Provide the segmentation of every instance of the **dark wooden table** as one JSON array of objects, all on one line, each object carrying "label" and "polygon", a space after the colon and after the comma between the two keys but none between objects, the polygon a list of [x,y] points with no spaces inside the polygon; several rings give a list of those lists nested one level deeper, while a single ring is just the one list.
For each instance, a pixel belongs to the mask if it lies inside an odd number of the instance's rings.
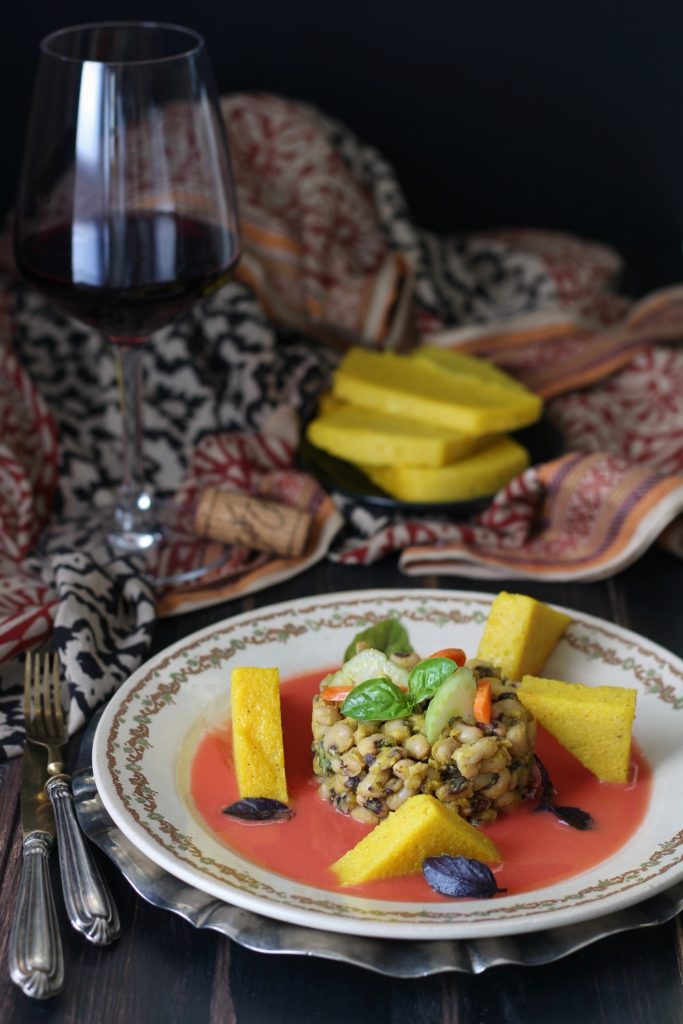
[{"label": "dark wooden table", "polygon": [[[350,1024],[515,1024],[521,1022],[565,1024],[674,1024],[683,1020],[682,937],[678,921],[608,938],[552,964],[535,968],[497,967],[478,976],[450,973],[419,980],[393,980],[364,970],[313,958],[272,956],[250,952],[215,933],[197,930],[172,914],[155,909],[136,896],[110,863],[103,864],[121,911],[124,933],[114,946],[100,950],[91,947],[66,925],[55,866],[54,880],[66,959],[66,985],[62,995],[42,1004],[28,1000],[9,980],[7,972],[7,938],[21,868],[17,805],[19,764],[16,760],[0,768],[0,948],[0,1023],[68,1022],[72,1024],[157,1024],[161,1021],[218,1024],[290,1024]],[[592,584],[537,584],[510,580],[487,586],[455,578],[426,577],[418,581],[402,577],[391,559],[377,567],[345,569],[325,562],[295,579],[247,599],[158,623],[155,650],[209,623],[253,607],[304,595],[379,586],[410,588],[430,586],[469,590],[512,589],[603,617],[639,632],[683,655],[682,564],[655,547],[637,563],[614,579]]]}]

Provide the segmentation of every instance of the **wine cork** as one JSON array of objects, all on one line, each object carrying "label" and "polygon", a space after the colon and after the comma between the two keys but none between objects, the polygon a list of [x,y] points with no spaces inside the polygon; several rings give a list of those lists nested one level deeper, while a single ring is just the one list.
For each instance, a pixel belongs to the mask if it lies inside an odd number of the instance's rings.
[{"label": "wine cork", "polygon": [[305,546],[311,523],[311,516],[305,512],[278,502],[253,497],[216,488],[208,488],[201,495],[195,518],[195,529],[198,534],[226,543],[240,544],[253,549],[289,557],[295,557],[301,554]]}]

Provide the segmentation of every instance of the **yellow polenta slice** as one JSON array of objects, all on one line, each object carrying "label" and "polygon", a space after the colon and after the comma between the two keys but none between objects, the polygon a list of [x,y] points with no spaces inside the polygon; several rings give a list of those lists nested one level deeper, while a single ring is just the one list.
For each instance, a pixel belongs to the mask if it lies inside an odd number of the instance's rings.
[{"label": "yellow polenta slice", "polygon": [[231,671],[231,706],[234,761],[240,797],[264,797],[278,800],[286,804],[288,800],[285,771],[280,702],[279,671],[273,668],[238,667]]},{"label": "yellow polenta slice", "polygon": [[324,416],[333,411],[342,408],[348,408],[348,403],[334,398],[331,392],[324,392],[319,395],[318,399],[317,410],[318,416]]},{"label": "yellow polenta slice", "polygon": [[416,359],[460,376],[469,377],[476,381],[513,389],[530,394],[529,390],[520,382],[506,372],[487,360],[450,349],[426,345],[415,350],[413,354]]},{"label": "yellow polenta slice", "polygon": [[502,437],[473,453],[444,466],[436,467],[401,465],[374,467],[363,464],[361,468],[371,479],[391,495],[402,500],[416,502],[463,501],[491,495],[529,466],[529,454],[519,443],[508,437]]},{"label": "yellow polenta slice", "polygon": [[467,857],[490,863],[497,863],[502,859],[497,847],[488,837],[458,815],[456,811],[446,806],[430,795],[419,794],[410,798],[381,822],[354,847],[332,865],[332,869],[343,885],[357,885],[371,880],[419,872],[426,857],[446,855]]},{"label": "yellow polenta slice", "polygon": [[476,436],[504,433],[535,422],[541,416],[542,400],[532,393],[482,381],[473,382],[471,376],[459,376],[413,357],[386,352],[379,353],[353,347],[346,354],[334,376],[333,397],[371,410],[453,430]]},{"label": "yellow polenta slice", "polygon": [[628,779],[633,720],[635,716],[637,691],[633,689],[611,686],[590,687],[580,683],[571,683],[525,675],[517,689],[518,698],[540,724],[602,782],[624,782]]},{"label": "yellow polenta slice", "polygon": [[570,616],[528,596],[502,591],[494,598],[477,652],[476,658],[501,669],[504,676],[511,680],[520,680],[524,674],[536,674],[540,671],[571,620]]},{"label": "yellow polenta slice", "polygon": [[340,458],[356,463],[380,466],[391,464],[404,464],[426,466],[440,466],[478,450],[489,442],[489,437],[478,438],[436,426],[418,423],[402,417],[387,415],[344,403],[312,420],[307,429],[307,436],[314,445]]}]

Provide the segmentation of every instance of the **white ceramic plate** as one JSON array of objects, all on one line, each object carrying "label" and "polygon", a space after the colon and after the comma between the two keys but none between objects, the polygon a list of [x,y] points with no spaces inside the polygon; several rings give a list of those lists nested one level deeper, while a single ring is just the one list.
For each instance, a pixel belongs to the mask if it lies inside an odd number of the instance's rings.
[{"label": "white ceramic plate", "polygon": [[406,624],[414,647],[423,653],[451,643],[456,634],[459,646],[475,652],[494,595],[439,590],[378,590],[327,595],[283,603],[236,616],[178,642],[143,665],[112,698],[98,726],[93,749],[94,776],[101,798],[114,821],[142,852],[171,874],[225,901],[269,917],[319,929],[366,936],[415,939],[472,938],[520,933],[567,925],[607,914],[650,897],[683,878],[683,801],[679,792],[683,771],[683,660],[639,636],[600,619],[571,611],[573,621],[545,667],[545,674],[559,679],[636,687],[639,691],[635,735],[653,770],[652,798],[638,833],[618,852],[594,868],[564,882],[517,896],[426,904],[365,899],[314,888],[259,867],[223,845],[189,813],[176,785],[177,761],[184,742],[210,706],[224,701],[232,665],[278,666],[285,686],[287,677],[339,661],[354,634],[369,623],[393,614]]}]

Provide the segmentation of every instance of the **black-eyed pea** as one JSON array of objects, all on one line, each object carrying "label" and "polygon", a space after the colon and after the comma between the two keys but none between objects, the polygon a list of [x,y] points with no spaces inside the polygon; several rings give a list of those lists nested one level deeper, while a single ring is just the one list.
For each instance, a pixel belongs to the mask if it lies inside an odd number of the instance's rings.
[{"label": "black-eyed pea", "polygon": [[529,747],[527,732],[527,725],[522,722],[517,722],[507,730],[506,738],[510,745],[511,751],[514,757],[523,758],[528,753]]},{"label": "black-eyed pea", "polygon": [[365,766],[364,760],[356,749],[351,749],[340,757],[341,765],[341,770],[346,777],[354,777],[358,775],[364,770]]},{"label": "black-eyed pea", "polygon": [[487,787],[482,790],[484,796],[492,800],[496,800],[502,796],[509,789],[511,781],[511,776],[508,768],[503,768],[494,778],[493,782]]},{"label": "black-eyed pea", "polygon": [[314,703],[312,713],[312,722],[319,725],[330,726],[341,720],[341,716],[337,708],[325,703]]},{"label": "black-eyed pea", "polygon": [[374,825],[378,823],[380,819],[378,815],[362,806],[356,806],[351,810],[350,815],[353,819],[366,824],[370,824]]},{"label": "black-eyed pea", "polygon": [[408,776],[410,771],[415,764],[415,761],[409,758],[402,758],[393,765],[393,774],[402,779],[406,779]]},{"label": "black-eyed pea", "polygon": [[432,755],[435,761],[442,764],[449,763],[456,750],[457,746],[456,741],[449,737],[445,737],[437,740],[432,747]]},{"label": "black-eyed pea", "polygon": [[365,802],[364,807],[368,810],[377,815],[379,819],[383,819],[388,815],[389,811],[385,798],[374,798]]},{"label": "black-eyed pea", "polygon": [[481,772],[472,779],[472,785],[475,792],[477,792],[492,784],[494,780],[494,774],[490,772]]},{"label": "black-eyed pea", "polygon": [[384,733],[392,742],[397,744],[406,742],[410,735],[410,729],[405,719],[390,720],[386,722],[383,729]]},{"label": "black-eyed pea", "polygon": [[357,800],[360,804],[364,804],[369,800],[378,798],[383,795],[386,784],[391,776],[390,771],[380,771],[372,774],[368,774],[365,778],[361,780],[356,790],[356,796]]},{"label": "black-eyed pea", "polygon": [[323,739],[323,745],[327,751],[334,751],[339,753],[343,753],[350,749],[354,744],[354,733],[351,727],[346,723],[340,721],[330,727]]},{"label": "black-eyed pea", "polygon": [[404,786],[397,792],[390,795],[386,800],[387,806],[390,811],[396,811],[409,797],[413,795],[413,791]]},{"label": "black-eyed pea", "polygon": [[415,792],[421,789],[422,786],[427,775],[427,766],[423,763],[418,762],[414,766],[405,781],[406,785]]},{"label": "black-eyed pea", "polygon": [[347,789],[346,780],[340,772],[334,775],[332,784],[333,792],[339,796],[346,794]]},{"label": "black-eyed pea", "polygon": [[431,751],[431,746],[425,735],[418,733],[409,737],[403,744],[405,753],[408,757],[418,761],[422,761],[427,760]]},{"label": "black-eyed pea", "polygon": [[369,767],[372,772],[380,770],[391,769],[397,762],[403,758],[404,754],[403,748],[398,746],[384,747],[380,749],[376,757],[375,763]]},{"label": "black-eyed pea", "polygon": [[424,734],[424,726],[425,716],[423,712],[415,712],[408,719],[411,731],[414,733],[420,733]]},{"label": "black-eyed pea", "polygon": [[494,737],[484,737],[471,744],[462,746],[454,752],[453,758],[459,771],[465,778],[472,779],[479,773],[482,762],[489,758],[494,756],[498,749],[498,740]]},{"label": "black-eyed pea", "polygon": [[481,738],[485,735],[480,728],[462,723],[457,723],[451,730],[451,736],[463,744],[470,744]]},{"label": "black-eyed pea", "polygon": [[508,766],[511,761],[511,756],[509,751],[504,747],[499,747],[493,756],[486,759],[480,763],[480,770],[495,773],[500,771]]},{"label": "black-eyed pea", "polygon": [[508,790],[495,799],[495,807],[502,811],[508,811],[518,805],[521,801],[520,795],[513,790]]},{"label": "black-eyed pea", "polygon": [[502,697],[502,698],[494,702],[492,708],[492,715],[493,719],[498,719],[502,717],[513,720],[517,720],[521,719],[526,721],[527,713],[515,696]]},{"label": "black-eyed pea", "polygon": [[428,765],[405,758],[397,762],[393,767],[394,774],[403,780],[406,786],[415,792],[421,787],[428,771]]},{"label": "black-eyed pea", "polygon": [[484,810],[475,812],[472,815],[470,820],[475,824],[478,825],[486,824],[495,821],[498,812],[493,808],[489,808]]},{"label": "black-eyed pea", "polygon": [[456,791],[447,783],[437,787],[434,795],[441,803],[454,803],[460,801],[461,795]]},{"label": "black-eyed pea", "polygon": [[371,757],[375,759],[379,751],[384,740],[384,736],[378,732],[364,737],[357,741],[357,749],[360,755],[365,759]]},{"label": "black-eyed pea", "polygon": [[361,722],[356,724],[356,727],[354,733],[354,743],[359,744],[361,740],[377,733],[380,724],[376,722]]}]

